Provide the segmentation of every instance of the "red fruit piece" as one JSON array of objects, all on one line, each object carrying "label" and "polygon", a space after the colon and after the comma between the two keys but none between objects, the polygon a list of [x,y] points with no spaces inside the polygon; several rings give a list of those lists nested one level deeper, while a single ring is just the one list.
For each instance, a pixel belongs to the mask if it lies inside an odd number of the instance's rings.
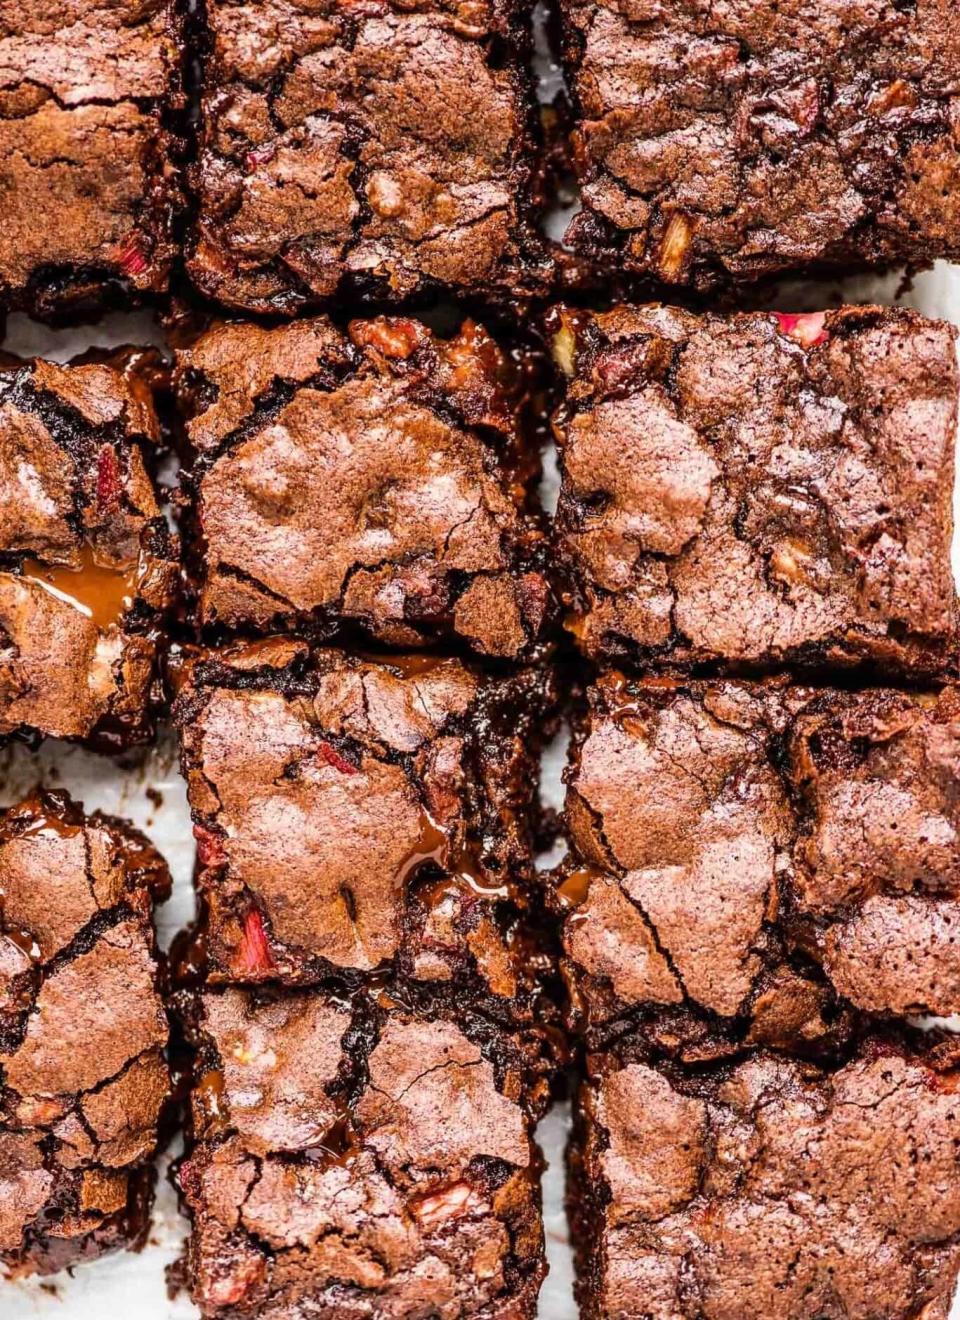
[{"label": "red fruit piece", "polygon": [[260,912],[251,907],[245,918],[242,937],[234,964],[234,971],[249,974],[270,971],[275,967]]},{"label": "red fruit piece", "polygon": [[342,773],[352,775],[358,773],[358,769],[342,756],[326,741],[320,741],[318,750],[323,759],[330,765]]},{"label": "red fruit piece", "polygon": [[824,328],[826,312],[820,312],[793,314],[775,312],[774,314],[782,334],[792,338],[805,348],[810,348],[826,341],[828,336]]},{"label": "red fruit piece", "polygon": [[404,360],[409,357],[427,338],[427,333],[423,327],[409,318],[395,317],[378,317],[368,322],[354,321],[350,323],[349,332],[354,343],[359,347],[370,347],[378,351],[385,357]]},{"label": "red fruit piece", "polygon": [[275,145],[269,144],[246,153],[245,160],[248,173],[254,173],[262,166],[269,163],[276,153]]},{"label": "red fruit piece", "polygon": [[114,449],[109,446],[104,446],[99,450],[97,469],[96,496],[97,509],[99,514],[115,511],[119,505],[122,488],[118,461]]},{"label": "red fruit piece", "polygon": [[206,866],[221,866],[226,860],[226,855],[223,845],[223,840],[220,836],[200,825],[194,825],[193,830],[194,836],[197,842],[197,851],[200,862]]},{"label": "red fruit piece", "polygon": [[117,261],[123,272],[129,276],[136,276],[142,274],[146,271],[148,263],[137,235],[132,235],[123,245],[118,252]]}]

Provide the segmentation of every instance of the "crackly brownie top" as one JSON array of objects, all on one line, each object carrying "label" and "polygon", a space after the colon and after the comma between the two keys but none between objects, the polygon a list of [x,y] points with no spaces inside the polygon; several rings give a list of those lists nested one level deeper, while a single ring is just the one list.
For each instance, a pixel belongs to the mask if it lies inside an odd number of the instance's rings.
[{"label": "crackly brownie top", "polygon": [[447,1320],[476,1315],[531,1316],[542,1271],[542,1240],[535,1194],[535,1166],[521,1081],[506,1038],[419,1016],[388,1002],[384,1008],[355,998],[351,1006],[313,992],[273,1000],[230,988],[198,1001],[192,1032],[199,1050],[193,1099],[194,1135],[200,1139],[180,1175],[195,1225],[190,1257],[193,1295],[205,1316],[256,1313],[277,1320],[318,1308],[345,1317],[402,1317],[425,1310]]},{"label": "crackly brownie top", "polygon": [[162,1054],[167,1038],[167,1020],[158,990],[151,917],[153,902],[168,896],[170,880],[162,861],[143,837],[118,821],[97,815],[87,818],[64,793],[42,793],[27,799],[0,816],[0,1254],[10,1259],[45,1251],[44,1238],[78,1239],[127,1207],[127,1167],[142,1163],[155,1146],[159,1113],[168,1095],[168,1070]]},{"label": "crackly brownie top", "polygon": [[308,664],[304,645],[280,639],[232,652],[212,653],[195,663],[181,690],[176,712],[199,845],[199,882],[206,908],[207,948],[213,974],[235,980],[317,981],[339,973],[362,974],[393,965],[415,981],[436,984],[440,993],[463,994],[467,984],[528,1014],[544,967],[520,920],[528,900],[539,722],[547,701],[543,676],[529,672],[502,679],[484,679],[457,660],[415,657],[374,660],[321,651]]},{"label": "crackly brownie top", "polygon": [[898,1320],[908,1316],[947,1317],[959,1264],[960,1182],[955,1154],[958,1138],[957,1073],[877,1042],[833,1074],[763,1054],[727,1071],[674,1081],[639,1062],[608,1071],[582,1092],[584,1135],[580,1193],[586,1203],[582,1286],[589,1318],[649,1315],[716,1320],[749,1313],[795,1320],[838,1320],[855,1315]]},{"label": "crackly brownie top", "polygon": [[471,321],[447,341],[405,317],[352,322],[346,337],[324,318],[268,330],[245,324],[220,324],[178,355],[176,377],[188,438],[197,458],[190,484],[196,501],[198,609],[201,625],[267,630],[274,626],[306,626],[325,634],[342,625],[358,627],[391,644],[417,646],[437,635],[455,635],[482,652],[513,659],[533,645],[550,603],[543,567],[544,537],[528,505],[535,461],[518,438],[519,375],[490,337]]},{"label": "crackly brownie top", "polygon": [[955,10],[950,0],[867,3],[857,0],[824,0],[820,3],[733,0],[718,7],[698,0],[667,0],[623,6],[604,0],[564,0],[568,60],[578,109],[575,154],[586,206],[568,235],[583,252],[667,281],[708,286],[721,279],[747,280],[786,268],[828,263],[928,259],[957,252],[960,170],[956,125],[960,104],[955,74],[960,57]]},{"label": "crackly brownie top", "polygon": [[0,363],[0,734],[27,729],[54,736],[124,743],[140,734],[155,664],[159,622],[171,599],[176,571],[170,540],[145,464],[145,455],[160,436],[148,382],[156,364],[153,353],[127,350],[103,361],[63,366],[40,360],[23,363],[7,358]]},{"label": "crackly brownie top", "polygon": [[595,1045],[607,1035],[604,1026],[639,1014],[651,1039],[690,1058],[761,1043],[809,1050],[833,1048],[846,1024],[841,1004],[892,1015],[960,1013],[958,778],[960,699],[952,687],[937,695],[877,689],[851,693],[768,683],[635,681],[609,670],[589,692],[589,710],[578,720],[568,779],[566,814],[572,854],[559,873],[552,899],[563,916],[563,968],[572,996],[573,1022]]},{"label": "crackly brownie top", "polygon": [[554,357],[569,378],[566,407],[556,421],[562,447],[563,483],[558,519],[561,548],[570,565],[574,631],[587,652],[677,663],[773,664],[787,660],[836,663],[864,659],[892,669],[942,669],[949,660],[955,622],[955,596],[950,564],[951,514],[958,383],[953,331],[948,325],[899,309],[860,308],[805,315],[699,316],[653,305],[596,315],[560,310],[553,318]]},{"label": "crackly brownie top", "polygon": [[905,1014],[924,1010],[948,1016],[960,1010],[960,694],[952,687],[938,696],[885,691],[821,694],[797,720],[790,737],[790,769],[798,793],[800,823],[794,880],[797,909],[806,925],[805,939],[816,948],[834,985],[865,1010]]},{"label": "crackly brownie top", "polygon": [[505,295],[538,287],[545,262],[528,213],[533,203],[531,160],[532,93],[521,60],[530,38],[512,0],[427,0],[411,5],[374,0],[360,10],[339,0],[319,5],[302,0],[277,0],[256,4],[216,0],[206,6],[211,38],[204,79],[202,148],[195,180],[199,211],[189,270],[202,290],[232,305],[252,310],[284,311],[331,296],[345,286],[391,299],[440,286]]},{"label": "crackly brownie top", "polygon": [[60,282],[94,285],[121,276],[137,288],[164,288],[171,255],[167,187],[163,180],[165,144],[157,110],[174,87],[177,57],[171,4],[153,0],[75,0],[66,8],[46,0],[15,0],[0,8],[0,159],[3,163],[0,191],[4,220],[0,244],[0,295],[20,305],[55,303]]},{"label": "crackly brownie top", "polygon": [[[575,1024],[588,1032],[632,1010],[651,1012],[650,1033],[657,1037],[677,1032],[685,1055],[709,1053],[741,1040],[800,1043],[813,1048],[830,1032],[830,989],[788,963],[777,921],[780,885],[789,869],[796,822],[787,790],[770,757],[770,743],[786,727],[792,706],[802,704],[803,694],[780,685],[696,684],[685,687],[655,680],[632,683],[612,671],[590,690],[591,712],[578,726],[568,779],[566,811],[572,858],[563,869],[557,894],[563,914],[564,971],[572,993]],[[715,1039],[708,1026],[716,1019],[740,1019],[718,1025],[732,1040]]]}]

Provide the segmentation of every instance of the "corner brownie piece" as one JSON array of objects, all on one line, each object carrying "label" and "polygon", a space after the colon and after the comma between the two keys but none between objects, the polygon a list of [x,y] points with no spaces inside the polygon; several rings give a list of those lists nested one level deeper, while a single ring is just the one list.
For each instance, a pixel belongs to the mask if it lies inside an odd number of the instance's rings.
[{"label": "corner brownie piece", "polygon": [[685,1074],[654,1069],[641,1056],[599,1060],[578,1098],[572,1158],[572,1225],[578,1260],[578,1294],[585,1320],[710,1320],[747,1315],[798,1320],[843,1320],[856,1315],[877,1320],[946,1320],[960,1267],[960,1169],[957,1162],[960,1075],[954,1061],[880,1039],[870,1041],[838,1070],[827,1070],[764,1053],[733,1066]]},{"label": "corner brownie piece", "polygon": [[365,1320],[369,1317],[533,1317],[544,1268],[538,1160],[531,1138],[531,1110],[524,1092],[522,1059],[509,1036],[476,1022],[416,1013],[382,992],[375,1000],[356,995],[350,1004],[315,991],[274,996],[234,988],[202,994],[193,1006],[191,1035],[197,1047],[192,1107],[194,1143],[179,1177],[193,1224],[187,1264],[192,1295],[203,1316],[227,1320],[254,1314],[268,1320],[292,1320],[306,1314]]},{"label": "corner brownie piece", "polygon": [[5,218],[0,239],[0,304],[42,315],[98,307],[112,286],[128,293],[164,292],[175,249],[171,229],[178,196],[171,156],[174,144],[167,122],[180,97],[180,23],[177,4],[154,0],[75,0],[68,6],[48,0],[10,0],[0,16],[0,213]]},{"label": "corner brownie piece", "polygon": [[153,1178],[149,1160],[156,1145],[161,1115],[171,1093],[164,1053],[169,1030],[160,992],[152,923],[153,904],[169,895],[170,879],[163,862],[144,837],[123,822],[97,814],[88,817],[63,793],[40,793],[0,815],[0,1262],[9,1274],[47,1273],[113,1249],[142,1243],[148,1230]]},{"label": "corner brownie piece", "polygon": [[361,630],[393,646],[419,646],[437,638],[457,639],[486,654],[512,660],[533,650],[551,605],[545,572],[546,542],[531,490],[540,459],[522,437],[518,414],[524,401],[521,374],[483,329],[468,320],[452,338],[440,339],[418,322],[400,317],[351,322],[346,336],[324,318],[273,329],[238,323],[219,324],[178,354],[175,378],[193,460],[187,487],[193,499],[193,549],[189,558],[197,586],[197,617],[201,628],[264,632],[278,627],[321,638],[345,627]]},{"label": "corner brownie piece", "polygon": [[664,665],[774,666],[788,662],[822,666],[868,662],[879,670],[917,675],[956,669],[956,601],[950,561],[958,380],[953,328],[906,310],[865,307],[811,314],[695,315],[669,307],[622,307],[597,315],[560,308],[550,318],[554,357],[568,379],[566,405],[556,419],[563,473],[557,523],[560,551],[568,565],[572,630],[588,655]]},{"label": "corner brownie piece", "polygon": [[599,265],[703,290],[725,281],[744,282],[785,270],[922,262],[960,256],[960,157],[956,14],[949,0],[872,4],[833,0],[807,6],[770,0],[735,0],[721,7],[681,0],[621,6],[608,0],[562,0],[566,63],[575,102],[574,157],[585,204],[566,235],[581,254]]},{"label": "corner brownie piece", "polygon": [[236,309],[285,314],[339,294],[391,299],[443,291],[505,299],[544,290],[549,267],[534,224],[536,104],[526,63],[530,48],[529,18],[517,0],[428,0],[415,6],[372,0],[359,11],[345,0],[336,0],[320,9],[308,0],[269,0],[265,3],[208,0],[199,160],[193,173],[197,217],[188,251],[188,269],[200,291]]},{"label": "corner brownie piece", "polygon": [[0,735],[33,734],[80,740],[101,748],[121,747],[148,737],[157,657],[164,615],[170,608],[178,574],[174,544],[158,505],[146,462],[161,433],[150,390],[159,362],[154,352],[129,349],[100,360],[79,361],[68,366],[0,357]]},{"label": "corner brownie piece", "polygon": [[539,753],[551,699],[548,676],[533,671],[488,678],[455,659],[412,657],[368,659],[331,651],[310,655],[302,642],[275,639],[252,646],[201,655],[186,668],[175,709],[198,846],[205,949],[211,980],[302,984],[345,978],[352,984],[390,969],[456,1003],[466,998],[510,1019],[547,1020],[543,980],[550,967],[529,918]]},{"label": "corner brownie piece", "polygon": [[960,840],[960,695],[953,687],[938,694],[872,689],[855,692],[810,689],[775,680],[759,683],[635,680],[609,670],[588,691],[589,706],[577,719],[568,778],[566,820],[571,852],[551,886],[552,904],[562,914],[562,971],[570,992],[571,1026],[595,1049],[630,1025],[662,1049],[690,1061],[764,1044],[813,1054],[833,1049],[850,1028],[850,1008],[891,1017],[960,1013]]}]

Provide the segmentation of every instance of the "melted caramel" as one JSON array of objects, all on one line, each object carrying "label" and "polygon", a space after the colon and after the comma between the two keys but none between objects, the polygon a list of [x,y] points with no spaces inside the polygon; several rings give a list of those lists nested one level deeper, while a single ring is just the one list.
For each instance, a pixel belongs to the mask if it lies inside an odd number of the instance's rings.
[{"label": "melted caramel", "polygon": [[94,549],[85,545],[81,550],[79,566],[43,564],[29,557],[22,562],[22,573],[25,580],[41,587],[55,597],[91,619],[99,630],[104,631],[115,625],[132,606],[137,592],[138,565],[134,563],[119,568],[99,562]]},{"label": "melted caramel", "polygon": [[446,832],[439,827],[427,811],[422,811],[421,835],[415,847],[408,855],[401,867],[399,878],[401,884],[406,885],[415,878],[418,870],[428,862],[447,873],[438,884],[448,886],[452,883],[464,885],[477,895],[488,899],[507,898],[510,892],[508,884],[492,882],[482,875],[473,858],[465,850],[453,848]]},{"label": "melted caramel", "polygon": [[337,1166],[345,1167],[353,1162],[360,1150],[359,1138],[354,1128],[349,1114],[344,1109],[338,1118],[325,1134],[321,1143],[305,1152],[311,1162],[325,1168]]},{"label": "melted caramel", "polygon": [[193,1100],[197,1116],[205,1129],[217,1128],[225,1123],[228,1117],[224,1099],[225,1091],[225,1082],[223,1072],[217,1069],[212,1069],[203,1073],[198,1082],[194,1091]]},{"label": "melted caramel", "polygon": [[569,873],[557,887],[555,891],[565,909],[572,909],[580,906],[586,901],[592,881],[599,876],[599,872],[594,868],[589,866],[583,866]]}]

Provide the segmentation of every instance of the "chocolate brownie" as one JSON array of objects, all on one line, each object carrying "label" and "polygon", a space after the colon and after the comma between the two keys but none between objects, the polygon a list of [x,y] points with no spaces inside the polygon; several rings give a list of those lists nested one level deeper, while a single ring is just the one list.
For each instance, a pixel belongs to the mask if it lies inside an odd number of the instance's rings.
[{"label": "chocolate brownie", "polygon": [[800,925],[794,937],[822,963],[836,989],[864,1010],[902,1015],[925,1011],[946,1016],[960,1011],[960,690],[951,687],[938,695],[883,691],[819,693],[793,723],[788,744],[788,769],[797,798],[799,830],[794,852],[795,907]]},{"label": "chocolate brownie", "polygon": [[585,205],[568,230],[568,241],[599,266],[702,289],[729,282],[744,282],[789,269],[836,268],[960,257],[960,87],[955,79],[960,53],[953,0],[880,0],[876,3],[829,0],[813,5],[773,0],[735,0],[721,7],[684,0],[645,0],[628,7],[605,0],[561,0],[566,61],[575,104],[574,157]]},{"label": "chocolate brownie", "polygon": [[535,670],[489,678],[453,659],[419,657],[365,658],[327,650],[310,655],[304,643],[279,638],[231,650],[203,654],[185,666],[175,711],[198,844],[198,885],[203,907],[203,933],[210,980],[306,984],[341,978],[354,985],[393,969],[412,985],[428,987],[444,1000],[473,1002],[512,1020],[547,1021],[542,985],[550,966],[530,915],[538,756],[550,706],[549,677]]},{"label": "chocolate brownie", "polygon": [[799,315],[761,313],[721,317],[656,306],[620,307],[600,315],[557,309],[549,317],[555,360],[568,378],[566,404],[556,418],[563,473],[557,523],[560,552],[568,564],[572,630],[588,655],[683,667],[699,663],[738,667],[869,663],[875,670],[916,675],[956,669],[956,601],[950,561],[958,380],[953,328],[906,310],[868,307]]},{"label": "chocolate brownie", "polygon": [[763,1053],[733,1065],[684,1074],[658,1070],[640,1058],[604,1058],[579,1093],[571,1163],[573,1236],[578,1258],[578,1293],[585,1320],[720,1320],[748,1315],[785,1320],[946,1320],[960,1267],[959,1071],[936,1051],[921,1054],[892,1041],[872,1040],[835,1071]]},{"label": "chocolate brownie", "polygon": [[191,1034],[197,1046],[192,1108],[193,1144],[179,1178],[193,1222],[187,1265],[192,1295],[204,1317],[291,1320],[310,1314],[346,1320],[422,1316],[445,1320],[533,1318],[544,1267],[538,1161],[531,1137],[531,1110],[524,1091],[523,1064],[509,1036],[479,1023],[415,1012],[384,993],[347,1002],[315,990],[272,997],[261,991],[230,989],[202,994],[193,1007]]},{"label": "chocolate brownie", "polygon": [[164,616],[171,603],[177,576],[175,546],[159,508],[147,464],[161,433],[150,390],[159,360],[152,351],[131,350],[66,366],[40,360],[0,359],[0,735],[33,734],[80,740],[107,749],[149,737],[151,694]]},{"label": "chocolate brownie", "polygon": [[553,881],[552,902],[562,915],[562,970],[570,992],[571,1024],[595,1048],[627,1026],[642,1026],[651,1042],[690,1061],[762,1044],[815,1053],[834,1049],[850,1026],[851,1008],[896,1018],[922,1013],[960,1014],[960,693],[951,687],[936,695],[877,689],[852,692],[806,688],[773,679],[765,682],[633,680],[608,670],[589,691],[589,705],[577,721],[569,771],[566,816],[571,852]]},{"label": "chocolate brownie", "polygon": [[525,9],[515,0],[427,0],[416,5],[372,0],[360,10],[343,0],[319,7],[310,0],[207,0],[208,53],[203,66],[200,158],[193,172],[196,218],[188,253],[189,272],[202,292],[236,308],[267,313],[287,313],[339,294],[393,299],[443,290],[502,299],[521,297],[544,289],[549,269],[535,227],[534,135],[536,126],[532,80],[525,66],[531,43]]},{"label": "chocolate brownie", "polygon": [[545,572],[546,542],[531,490],[540,461],[522,437],[523,376],[480,326],[468,321],[448,340],[407,318],[353,321],[346,336],[323,318],[271,329],[240,323],[219,324],[178,354],[175,377],[192,457],[193,551],[189,556],[197,586],[197,618],[202,629],[264,632],[278,627],[321,638],[347,626],[390,644],[416,647],[435,639],[458,640],[488,655],[514,659],[533,650],[551,606]]},{"label": "chocolate brownie", "polygon": [[168,1033],[151,921],[154,902],[167,898],[171,881],[163,862],[144,837],[123,822],[97,814],[88,817],[63,793],[38,793],[0,815],[0,1263],[9,1274],[51,1272],[110,1250],[143,1242],[148,1228],[154,1174],[149,1164],[171,1086],[164,1054]]},{"label": "chocolate brownie", "polygon": [[73,0],[68,6],[48,0],[10,0],[0,11],[0,212],[5,220],[0,235],[0,305],[45,315],[100,306],[110,290],[132,295],[165,291],[174,250],[172,227],[178,194],[173,165],[174,140],[168,124],[180,98],[180,29],[178,5],[160,0]]}]

